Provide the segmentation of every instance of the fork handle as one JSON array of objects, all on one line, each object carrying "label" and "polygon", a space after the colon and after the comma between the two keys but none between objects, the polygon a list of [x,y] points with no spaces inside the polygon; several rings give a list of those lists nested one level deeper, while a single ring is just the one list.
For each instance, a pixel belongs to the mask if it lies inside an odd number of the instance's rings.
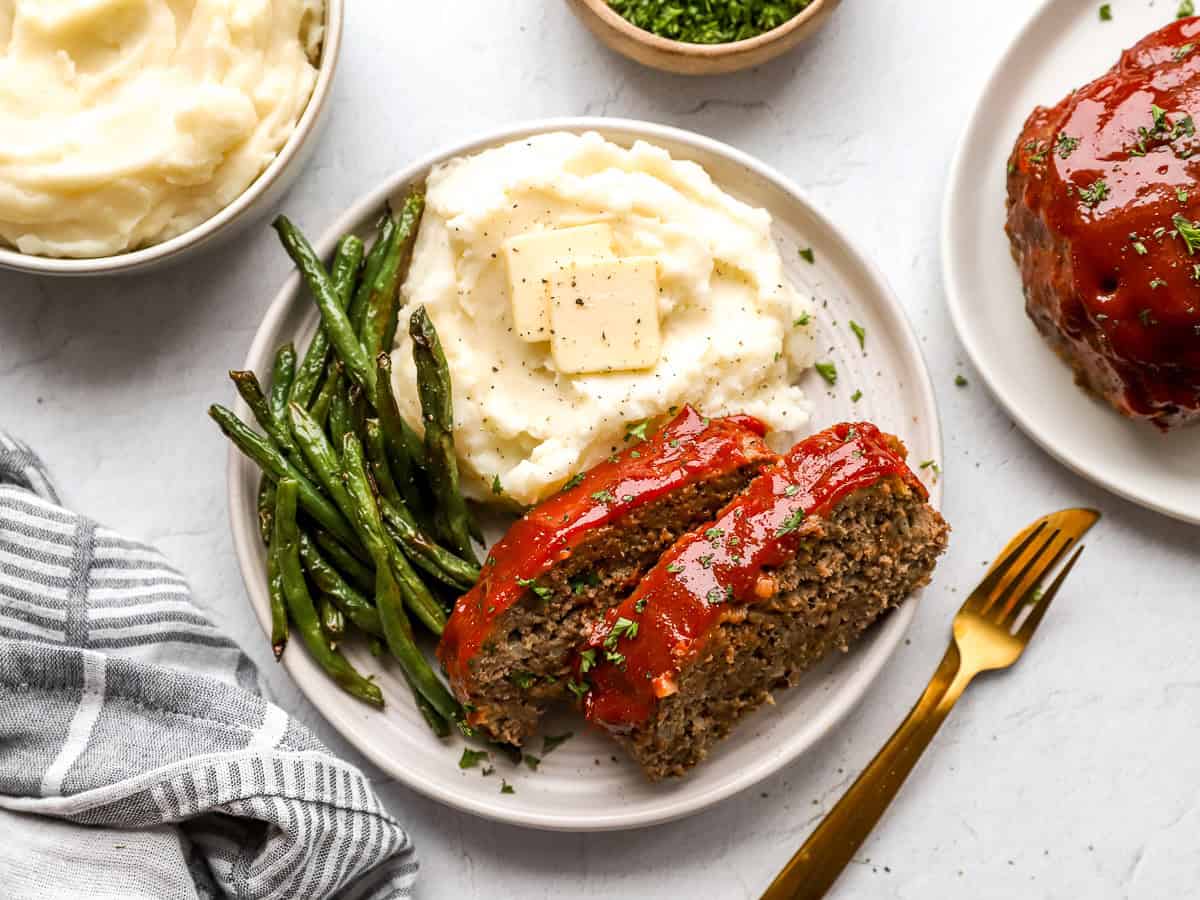
[{"label": "fork handle", "polygon": [[908,716],[876,756],[762,895],[762,900],[818,900],[824,896],[875,826],[975,673],[963,671],[957,647],[952,643],[927,688]]}]

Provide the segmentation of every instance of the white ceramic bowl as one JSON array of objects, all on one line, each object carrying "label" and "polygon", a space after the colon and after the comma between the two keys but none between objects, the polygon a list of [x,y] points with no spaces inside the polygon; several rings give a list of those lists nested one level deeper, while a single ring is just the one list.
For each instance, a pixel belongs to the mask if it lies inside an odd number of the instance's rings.
[{"label": "white ceramic bowl", "polygon": [[22,253],[6,246],[0,246],[0,268],[44,275],[75,277],[143,272],[175,262],[206,246],[210,246],[235,235],[269,211],[298,177],[311,155],[327,118],[329,96],[340,53],[345,0],[325,0],[325,28],[317,78],[312,94],[293,132],[270,164],[234,201],[204,222],[181,234],[160,243],[117,255],[83,259],[46,257]]},{"label": "white ceramic bowl", "polygon": [[[375,675],[389,703],[384,711],[374,711],[340,691],[299,645],[289,647],[281,663],[315,707],[360,751],[391,776],[440,801],[475,814],[518,825],[565,831],[600,831],[649,825],[691,814],[756,783],[791,762],[837,724],[867,690],[893,653],[917,610],[914,597],[873,627],[847,654],[837,654],[807,674],[800,685],[778,694],[777,704],[755,711],[685,779],[652,786],[607,738],[569,713],[546,722],[544,735],[573,731],[574,738],[544,757],[536,773],[492,755],[496,771],[491,778],[457,768],[462,739],[436,740],[422,721],[399,671],[350,642],[346,651],[361,670]],[[904,438],[913,460],[941,459],[941,433],[932,388],[918,345],[897,299],[871,263],[778,172],[732,147],[686,131],[643,122],[601,118],[574,118],[518,124],[447,148],[401,170],[352,206],[313,243],[327,258],[342,233],[369,234],[386,203],[422,183],[433,164],[547,130],[594,131],[623,146],[642,138],[703,166],[725,191],[772,214],[774,235],[790,279],[828,302],[817,306],[816,319],[827,355],[839,372],[838,386],[830,388],[812,371],[802,381],[814,405],[813,432],[838,421],[868,419]],[[264,555],[256,518],[257,469],[232,448],[228,466],[230,515],[235,548],[250,600],[264,629],[271,628]],[[287,340],[305,348],[317,325],[317,313],[294,274],[273,300],[254,339],[244,367],[268,378],[275,349]],[[932,468],[923,469],[933,501],[940,504],[941,488]],[[861,349],[846,323],[852,318],[866,327],[866,347]],[[812,246],[816,263],[807,263],[797,252]],[[516,787],[513,794],[500,794],[501,777]],[[249,422],[249,410],[239,401],[236,411]],[[540,755],[540,741],[532,741],[531,752]]]}]

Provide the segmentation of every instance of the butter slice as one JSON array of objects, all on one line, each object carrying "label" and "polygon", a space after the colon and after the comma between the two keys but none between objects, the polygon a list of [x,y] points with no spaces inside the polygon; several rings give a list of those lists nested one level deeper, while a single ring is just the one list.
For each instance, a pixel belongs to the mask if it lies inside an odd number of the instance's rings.
[{"label": "butter slice", "polygon": [[650,368],[658,362],[661,350],[658,298],[657,263],[651,257],[627,257],[610,260],[577,260],[553,273],[546,288],[552,334],[552,354],[557,371],[567,374],[593,373]]},{"label": "butter slice", "polygon": [[527,342],[547,341],[551,338],[546,289],[549,277],[579,258],[613,259],[611,227],[606,224],[595,224],[531,233],[508,239],[503,245],[507,266],[510,298],[515,329],[519,338]]}]

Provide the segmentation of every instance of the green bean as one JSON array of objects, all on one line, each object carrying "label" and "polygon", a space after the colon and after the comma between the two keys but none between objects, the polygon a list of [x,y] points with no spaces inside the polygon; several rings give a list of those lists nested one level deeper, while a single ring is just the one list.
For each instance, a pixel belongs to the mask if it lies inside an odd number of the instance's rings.
[{"label": "green bean", "polygon": [[342,655],[331,650],[321,630],[321,626],[302,572],[299,555],[299,532],[296,519],[297,499],[303,489],[297,480],[283,476],[278,483],[274,541],[281,573],[284,593],[290,615],[300,635],[313,658],[348,693],[381,709],[384,704],[382,693],[378,685],[358,673]]},{"label": "green bean", "polygon": [[299,404],[290,404],[289,411],[291,430],[301,450],[316,474],[317,481],[341,512],[352,524],[362,545],[370,555],[369,533],[358,523],[358,516],[355,503],[347,489],[342,476],[342,462],[319,425],[303,409]]},{"label": "green bean", "polygon": [[270,407],[274,418],[278,421],[283,421],[284,412],[296,373],[296,353],[294,345],[290,342],[283,345],[278,349],[273,363],[270,399]]},{"label": "green bean", "polygon": [[417,469],[425,465],[425,456],[422,440],[401,416],[393,391],[391,376],[392,364],[389,353],[381,353],[376,356],[377,378],[377,393],[375,406],[393,476],[406,505],[424,517],[424,510],[417,478]]},{"label": "green bean", "polygon": [[380,496],[396,506],[403,504],[391,472],[381,426],[378,419],[367,419],[364,423],[364,444],[371,474]]},{"label": "green bean", "polygon": [[209,407],[209,415],[241,451],[262,469],[277,479],[288,477],[298,481],[300,501],[305,511],[351,549],[359,543],[351,525],[338,510],[300,470],[285,458],[282,452],[269,441],[244,424],[232,411],[218,404]]},{"label": "green bean", "polygon": [[[273,512],[271,516],[272,528],[272,536],[267,548],[267,576],[272,626],[271,633],[271,643],[276,662],[281,659],[287,644],[289,632],[286,601],[278,555],[278,550],[274,536],[274,526],[275,516]],[[277,495],[273,490],[272,495]]]},{"label": "green bean", "polygon": [[286,216],[280,215],[273,224],[287,252],[299,269],[313,296],[321,313],[323,323],[333,347],[345,365],[347,374],[366,389],[368,396],[373,397],[375,390],[375,371],[362,347],[346,313],[338,304],[336,290],[331,278],[308,241]]},{"label": "green bean", "polygon": [[426,469],[436,502],[434,516],[440,532],[462,558],[474,564],[478,563],[471,541],[470,514],[459,488],[459,476],[453,438],[453,407],[450,374],[436,331],[423,306],[415,310],[410,320],[410,330],[425,432]]},{"label": "green bean", "polygon": [[383,635],[377,611],[363,595],[348,583],[320,553],[314,541],[306,532],[302,531],[299,537],[299,547],[301,560],[313,584],[326,596],[330,597],[350,620],[361,630],[371,635]]},{"label": "green bean", "polygon": [[404,596],[399,584],[390,567],[385,565],[377,571],[376,605],[379,611],[385,639],[391,653],[397,659],[416,692],[424,696],[439,715],[447,719],[455,719],[461,717],[461,708],[444,684],[437,677],[415,643],[410,623],[404,611]]},{"label": "green bean", "polygon": [[264,544],[269,545],[273,529],[273,521],[276,493],[274,479],[265,473],[261,473],[260,478],[257,505],[260,534]]},{"label": "green bean", "polygon": [[348,393],[348,409],[349,431],[359,437],[360,441],[364,440],[365,431],[364,431],[368,405],[364,393],[360,386],[356,384],[350,386]]},{"label": "green bean", "polygon": [[320,388],[309,410],[312,417],[320,426],[324,427],[327,421],[332,400],[336,394],[343,372],[343,367],[340,360],[331,360]]},{"label": "green bean", "polygon": [[378,353],[390,349],[389,334],[394,338],[398,308],[398,289],[402,273],[407,267],[407,262],[424,206],[424,196],[413,192],[404,202],[383,261],[373,281],[359,333],[361,342],[369,358],[373,359]]},{"label": "green bean", "polygon": [[452,587],[464,589],[470,589],[478,579],[480,572],[478,567],[462,559],[430,539],[420,531],[410,512],[385,496],[380,496],[379,505],[389,533],[416,564],[430,574]]},{"label": "green bean", "polygon": [[230,370],[229,375],[234,382],[240,395],[249,407],[256,421],[268,437],[301,472],[311,478],[312,473],[308,465],[300,455],[288,429],[286,419],[277,419],[271,406],[271,402],[264,393],[254,372],[242,370]]},{"label": "green bean", "polygon": [[413,694],[416,705],[424,720],[436,737],[444,738],[450,735],[450,729],[448,722],[438,711],[426,696],[420,692],[420,687],[405,673],[405,677]]},{"label": "green bean", "polygon": [[356,335],[360,334],[371,292],[387,254],[397,225],[389,210],[381,219],[378,228],[378,233],[370,251],[367,255],[362,277],[356,290],[347,308],[347,314]]},{"label": "green bean", "polygon": [[[327,367],[329,359],[330,342],[328,334],[323,324],[319,322],[316,332],[297,371],[288,401],[298,403],[307,409],[311,407]],[[343,309],[347,307],[363,258],[364,248],[363,241],[353,234],[343,237],[338,243],[330,275],[335,291],[336,300]]]},{"label": "green bean", "polygon": [[327,531],[321,528],[315,528],[313,535],[314,542],[331,562],[335,569],[347,582],[366,594],[373,595],[375,582],[374,571],[355,557],[343,544]]},{"label": "green bean", "polygon": [[345,637],[345,618],[342,612],[328,595],[321,595],[317,602],[317,610],[322,632],[330,643],[331,649],[336,649],[337,643]]},{"label": "green bean", "polygon": [[347,434],[343,447],[342,462],[346,485],[355,502],[355,511],[365,544],[375,563],[376,571],[376,597],[381,593],[380,583],[387,571],[402,591],[405,602],[417,617],[436,635],[441,636],[446,618],[444,611],[413,569],[404,555],[392,541],[383,524],[381,515],[365,471],[362,447],[356,436]]},{"label": "green bean", "polygon": [[348,390],[348,380],[343,376],[339,382],[330,404],[328,426],[331,444],[336,448],[340,448],[346,434],[351,431]]}]

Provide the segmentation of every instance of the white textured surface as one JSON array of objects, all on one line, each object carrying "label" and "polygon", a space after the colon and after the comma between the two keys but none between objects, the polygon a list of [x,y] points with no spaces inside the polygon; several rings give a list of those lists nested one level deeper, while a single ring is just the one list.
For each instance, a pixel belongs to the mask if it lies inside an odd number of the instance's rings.
[{"label": "white textured surface", "polygon": [[[914,701],[943,651],[950,616],[992,552],[1019,526],[1049,508],[1088,503],[1106,514],[1026,660],[969,690],[899,799],[833,893],[840,898],[1154,898],[1185,895],[1200,882],[1200,759],[1195,711],[1200,700],[1200,531],[1118,500],[1065,471],[1020,434],[965,366],[942,303],[936,227],[944,177],[962,122],[993,61],[1036,0],[1001,3],[846,3],[812,44],[759,71],[711,80],[679,80],[641,69],[598,48],[559,1],[454,0],[395,13],[391,4],[352,3],[330,130],[285,207],[308,230],[319,232],[350,202],[393,169],[445,142],[518,119],[560,114],[622,115],[680,125],[732,143],[782,169],[872,254],[909,309],[933,372],[945,426],[946,513],[957,530],[934,587],[926,593],[910,638],[856,713],[793,769],[695,819],[644,831],[596,836],[550,835],[475,821],[385,782],[379,789],[415,835],[424,868],[418,893],[424,897],[755,897]],[[160,275],[92,284],[0,275],[0,421],[43,452],[71,505],[116,527],[153,541],[187,572],[199,601],[211,606],[260,663],[279,702],[307,720],[338,750],[345,747],[274,667],[244,594],[233,556],[225,508],[225,447],[203,408],[233,396],[223,370],[240,363],[259,320],[288,266],[264,227],[232,245]],[[963,390],[952,383],[959,371],[973,381]],[[1157,0],[1165,23],[1175,4]]]}]

